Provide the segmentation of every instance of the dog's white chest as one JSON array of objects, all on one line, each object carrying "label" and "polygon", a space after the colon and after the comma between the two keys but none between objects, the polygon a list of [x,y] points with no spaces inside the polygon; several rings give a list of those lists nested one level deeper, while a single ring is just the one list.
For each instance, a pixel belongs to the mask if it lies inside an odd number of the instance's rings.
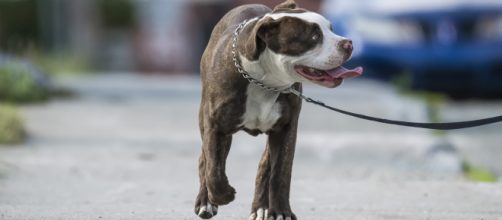
[{"label": "dog's white chest", "polygon": [[257,129],[263,132],[265,132],[272,128],[277,121],[281,115],[281,108],[280,104],[276,102],[279,95],[279,93],[266,91],[250,83],[247,90],[247,98],[245,112],[243,116],[241,125],[248,129]]}]

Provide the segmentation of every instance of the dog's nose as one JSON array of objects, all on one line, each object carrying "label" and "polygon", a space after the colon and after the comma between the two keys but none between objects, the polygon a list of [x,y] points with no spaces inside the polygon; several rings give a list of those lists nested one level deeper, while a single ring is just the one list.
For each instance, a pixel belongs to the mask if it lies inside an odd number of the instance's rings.
[{"label": "dog's nose", "polygon": [[340,48],[345,52],[350,55],[352,53],[353,47],[352,41],[347,39],[346,39],[339,41],[339,48]]}]

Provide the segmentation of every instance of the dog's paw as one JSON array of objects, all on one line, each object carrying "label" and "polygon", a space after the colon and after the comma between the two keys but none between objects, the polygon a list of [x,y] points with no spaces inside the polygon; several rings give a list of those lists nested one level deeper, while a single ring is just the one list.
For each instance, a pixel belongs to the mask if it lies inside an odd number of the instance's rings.
[{"label": "dog's paw", "polygon": [[250,215],[249,220],[267,220],[268,211],[269,210],[264,208],[260,208],[255,212],[254,212]]},{"label": "dog's paw", "polygon": [[297,220],[296,216],[292,213],[291,212],[287,213],[280,213],[274,214],[273,212],[269,212],[267,218],[264,220]]},{"label": "dog's paw", "polygon": [[269,217],[265,220],[296,220],[296,217],[294,215],[290,216],[284,217],[284,215],[277,215],[276,217],[272,216]]},{"label": "dog's paw", "polygon": [[211,203],[218,205],[225,205],[231,202],[235,199],[235,194],[236,192],[234,188],[232,187],[227,183],[225,184],[217,184],[211,185],[214,187],[208,187],[208,198]]},{"label": "dog's paw", "polygon": [[218,211],[218,206],[214,205],[207,203],[209,204],[199,206],[195,211],[198,216],[203,219],[209,219],[216,215]]},{"label": "dog's paw", "polygon": [[297,220],[295,215],[291,213],[290,215],[280,214],[274,215],[270,215],[269,217],[268,209],[260,208],[255,212],[253,212],[250,216],[249,220]]}]

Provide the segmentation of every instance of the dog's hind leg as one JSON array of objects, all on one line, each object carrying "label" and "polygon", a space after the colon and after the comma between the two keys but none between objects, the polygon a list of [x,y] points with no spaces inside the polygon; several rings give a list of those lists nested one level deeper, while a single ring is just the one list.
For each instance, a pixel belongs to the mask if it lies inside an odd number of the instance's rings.
[{"label": "dog's hind leg", "polygon": [[256,178],[255,187],[255,192],[252,206],[251,215],[249,220],[266,220],[267,216],[269,190],[270,164],[270,158],[269,147],[268,144],[263,154],[259,164],[258,171]]}]

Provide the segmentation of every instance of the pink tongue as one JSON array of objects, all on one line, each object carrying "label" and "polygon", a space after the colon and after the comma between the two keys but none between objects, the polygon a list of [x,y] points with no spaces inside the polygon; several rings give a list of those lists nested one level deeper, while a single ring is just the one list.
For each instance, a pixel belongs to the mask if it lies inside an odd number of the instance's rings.
[{"label": "pink tongue", "polygon": [[360,76],[363,72],[363,68],[362,67],[358,67],[350,70],[343,67],[339,67],[337,68],[332,70],[326,71],[329,75],[335,78],[343,78],[341,79],[356,77]]}]

